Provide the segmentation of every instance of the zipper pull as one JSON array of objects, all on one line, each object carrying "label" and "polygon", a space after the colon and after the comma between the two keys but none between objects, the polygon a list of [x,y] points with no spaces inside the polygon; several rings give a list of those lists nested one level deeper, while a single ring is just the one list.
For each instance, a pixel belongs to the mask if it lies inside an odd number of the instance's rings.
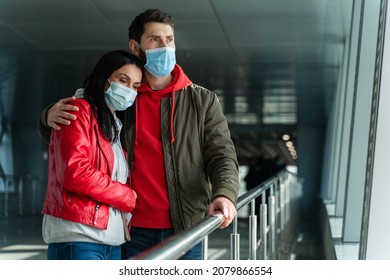
[{"label": "zipper pull", "polygon": [[97,223],[98,211],[100,207],[100,204],[97,204],[95,208],[95,213],[93,223],[95,226]]}]

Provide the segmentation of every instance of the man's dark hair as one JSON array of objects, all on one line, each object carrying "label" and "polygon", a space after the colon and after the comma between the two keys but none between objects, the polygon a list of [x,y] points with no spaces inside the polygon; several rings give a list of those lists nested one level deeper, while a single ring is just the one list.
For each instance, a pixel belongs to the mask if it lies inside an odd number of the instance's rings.
[{"label": "man's dark hair", "polygon": [[136,16],[132,22],[131,23],[128,29],[128,36],[130,41],[132,39],[140,43],[141,37],[144,32],[144,25],[149,22],[158,22],[168,24],[174,29],[174,18],[166,12],[163,11],[158,9],[148,9]]}]

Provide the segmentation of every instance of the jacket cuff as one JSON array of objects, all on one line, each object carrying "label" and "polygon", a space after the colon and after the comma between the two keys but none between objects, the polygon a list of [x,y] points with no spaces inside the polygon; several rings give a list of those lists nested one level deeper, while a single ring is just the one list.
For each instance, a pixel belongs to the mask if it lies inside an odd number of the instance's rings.
[{"label": "jacket cuff", "polygon": [[228,186],[224,185],[226,186],[221,186],[215,191],[213,191],[212,200],[212,201],[216,199],[218,197],[225,197],[231,201],[234,205],[236,205],[238,196],[238,186],[237,188],[233,186]]}]

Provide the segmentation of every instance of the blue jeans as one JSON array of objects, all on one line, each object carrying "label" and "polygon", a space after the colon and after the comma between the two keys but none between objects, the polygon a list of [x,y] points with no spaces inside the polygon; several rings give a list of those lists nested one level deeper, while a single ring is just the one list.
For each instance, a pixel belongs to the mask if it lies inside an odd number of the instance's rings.
[{"label": "blue jeans", "polygon": [[[165,239],[175,234],[172,229],[152,229],[136,227],[131,227],[131,231],[130,233],[131,237],[131,241],[128,241],[121,246],[123,260],[129,259],[146,250],[158,244]],[[184,255],[179,260],[202,260],[202,244],[201,242],[197,244]]]},{"label": "blue jeans", "polygon": [[121,251],[120,246],[113,246],[95,243],[85,242],[64,242],[62,243],[50,243],[48,246],[48,260],[121,260]]}]

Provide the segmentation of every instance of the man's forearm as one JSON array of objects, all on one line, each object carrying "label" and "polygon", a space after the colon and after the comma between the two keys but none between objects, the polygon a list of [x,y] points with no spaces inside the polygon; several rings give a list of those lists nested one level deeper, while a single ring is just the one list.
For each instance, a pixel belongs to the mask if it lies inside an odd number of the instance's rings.
[{"label": "man's forearm", "polygon": [[39,116],[37,122],[37,127],[40,138],[48,144],[49,144],[50,140],[50,136],[51,134],[52,128],[47,125],[47,113],[49,109],[54,105],[52,104],[51,104],[43,110]]}]

